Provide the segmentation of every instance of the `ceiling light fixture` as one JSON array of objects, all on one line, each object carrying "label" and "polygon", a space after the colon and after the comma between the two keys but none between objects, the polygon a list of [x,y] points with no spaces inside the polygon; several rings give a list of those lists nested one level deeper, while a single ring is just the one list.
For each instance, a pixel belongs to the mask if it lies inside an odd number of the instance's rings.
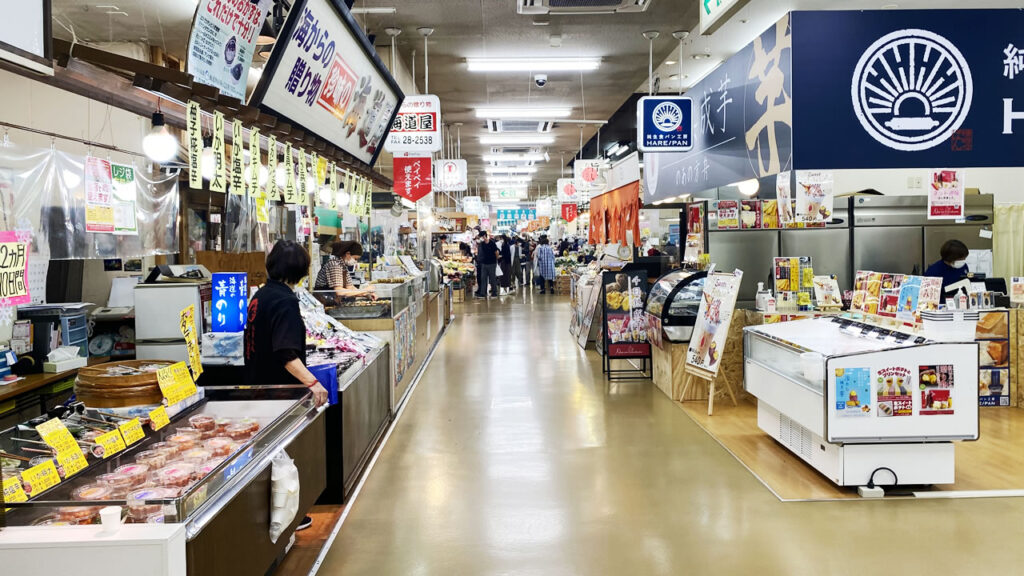
[{"label": "ceiling light fixture", "polygon": [[530,166],[491,166],[485,168],[485,172],[489,174],[532,174],[537,172],[537,168]]},{"label": "ceiling light fixture", "polygon": [[481,136],[478,141],[483,145],[497,146],[514,145],[526,146],[541,145],[549,145],[555,142],[554,136],[537,135],[525,136],[511,136],[496,135],[492,136]]},{"label": "ceiling light fixture", "polygon": [[468,70],[472,72],[545,72],[574,71],[592,71],[598,69],[602,62],[602,58],[466,58]]},{"label": "ceiling light fixture", "polygon": [[709,59],[712,55],[708,53],[695,53],[690,57],[694,60],[698,60]]},{"label": "ceiling light fixture", "polygon": [[176,157],[178,150],[178,141],[169,131],[165,123],[164,115],[159,111],[152,114],[152,127],[150,132],[143,138],[142,145],[144,153],[153,161],[161,164],[168,163]]},{"label": "ceiling light fixture", "polygon": [[755,179],[747,179],[749,180],[742,181],[737,184],[740,193],[745,196],[750,197],[756,195],[759,190],[759,182]]},{"label": "ceiling light fixture", "polygon": [[545,154],[491,154],[489,155],[483,155],[482,160],[485,162],[492,162],[496,163],[501,162],[538,162],[545,159]]},{"label": "ceiling light fixture", "polygon": [[476,108],[475,113],[477,118],[496,119],[535,119],[558,118],[568,117],[572,112],[572,108],[562,107],[539,108],[527,107],[516,108],[505,107],[501,108]]},{"label": "ceiling light fixture", "polygon": [[351,14],[357,14],[361,15],[368,14],[378,15],[387,14],[395,14],[397,10],[395,7],[353,7],[349,10]]}]

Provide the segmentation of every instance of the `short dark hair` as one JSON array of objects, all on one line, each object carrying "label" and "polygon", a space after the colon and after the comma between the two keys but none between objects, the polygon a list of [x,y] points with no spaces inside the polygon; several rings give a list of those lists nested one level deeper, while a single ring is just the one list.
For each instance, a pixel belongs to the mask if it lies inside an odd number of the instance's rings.
[{"label": "short dark hair", "polygon": [[477,236],[479,238],[486,238],[488,235],[489,234],[485,231],[481,230]]},{"label": "short dark hair", "polygon": [[268,255],[266,261],[266,267],[269,279],[290,284],[296,284],[309,274],[310,256],[304,247],[299,243],[288,240],[279,240]]},{"label": "short dark hair", "polygon": [[363,250],[361,244],[355,241],[342,240],[335,242],[332,246],[332,254],[336,257],[343,257],[346,253],[350,253],[352,256],[359,257],[363,254]]},{"label": "short dark hair", "polygon": [[539,241],[539,244],[544,245],[545,245],[549,244],[549,240],[547,236],[542,236]]},{"label": "short dark hair", "polygon": [[965,244],[960,240],[952,239],[944,243],[940,250],[940,256],[944,262],[954,262],[958,260],[964,259],[969,255],[969,250]]}]

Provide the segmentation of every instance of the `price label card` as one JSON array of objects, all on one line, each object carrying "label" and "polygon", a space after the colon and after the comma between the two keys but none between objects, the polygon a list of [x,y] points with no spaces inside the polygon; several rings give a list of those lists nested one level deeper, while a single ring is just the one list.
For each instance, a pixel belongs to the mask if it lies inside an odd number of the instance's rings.
[{"label": "price label card", "polygon": [[3,501],[6,503],[26,502],[28,498],[22,486],[22,484],[18,476],[5,478],[2,485],[3,495]]},{"label": "price label card", "polygon": [[22,473],[22,477],[24,490],[28,495],[37,495],[54,486],[60,483],[60,477],[52,460],[48,460],[43,463],[28,469]]},{"label": "price label card", "polygon": [[[120,425],[119,430],[126,445],[130,446],[144,438],[145,434],[138,418],[135,418]],[[166,412],[164,412],[165,417],[166,419]]]},{"label": "price label card", "polygon": [[201,354],[196,330],[195,311],[195,305],[190,305],[179,312],[180,323],[180,330],[185,340],[188,357],[188,361],[191,368],[193,378],[197,378],[203,371],[201,360]]},{"label": "price label card", "polygon": [[80,453],[81,450],[74,438],[61,420],[57,418],[54,418],[36,427],[37,432],[45,443],[55,450],[58,454],[75,451]]},{"label": "price label card", "polygon": [[80,449],[56,454],[56,459],[58,463],[63,469],[65,479],[69,478],[86,468],[88,465],[85,457]]},{"label": "price label card", "polygon": [[151,430],[158,431],[169,424],[169,418],[164,406],[160,406],[149,413]]},{"label": "price label card", "polygon": [[184,362],[179,362],[170,366],[157,370],[158,383],[169,405],[173,405],[184,400],[197,393],[196,387],[188,368]]},{"label": "price label card", "polygon": [[119,430],[114,430],[96,437],[95,442],[103,447],[103,458],[107,459],[125,450],[126,446],[121,434]]}]

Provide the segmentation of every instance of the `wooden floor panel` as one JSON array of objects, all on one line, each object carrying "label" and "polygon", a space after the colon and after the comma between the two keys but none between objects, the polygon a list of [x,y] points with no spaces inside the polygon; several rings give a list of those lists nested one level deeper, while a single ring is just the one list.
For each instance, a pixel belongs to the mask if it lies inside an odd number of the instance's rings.
[{"label": "wooden floor panel", "polygon": [[336,524],[344,510],[344,506],[334,505],[316,505],[308,514],[313,520],[312,526],[306,530],[296,533],[296,541],[283,560],[272,573],[273,576],[307,576],[318,558]]}]

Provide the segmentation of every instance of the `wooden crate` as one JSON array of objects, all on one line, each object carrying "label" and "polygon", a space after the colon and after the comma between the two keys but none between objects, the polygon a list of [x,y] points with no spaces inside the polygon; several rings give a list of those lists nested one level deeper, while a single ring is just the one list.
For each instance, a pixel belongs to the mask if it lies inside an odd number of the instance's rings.
[{"label": "wooden crate", "polygon": [[555,294],[560,295],[570,295],[571,289],[571,276],[557,276],[554,285],[554,290]]}]

